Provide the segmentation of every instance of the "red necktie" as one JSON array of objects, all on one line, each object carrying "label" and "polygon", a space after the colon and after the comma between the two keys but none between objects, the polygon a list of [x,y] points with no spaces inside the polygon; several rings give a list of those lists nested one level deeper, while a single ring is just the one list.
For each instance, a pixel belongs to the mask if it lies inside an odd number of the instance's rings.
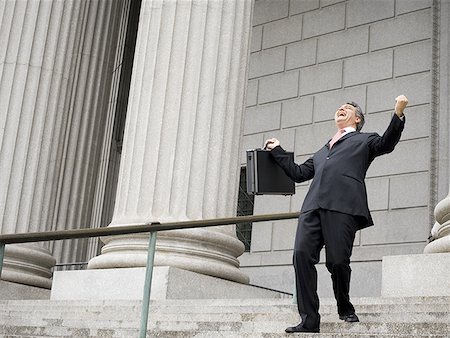
[{"label": "red necktie", "polygon": [[342,130],[338,130],[336,134],[334,135],[332,139],[329,143],[329,148],[331,149],[334,144],[342,137],[344,132],[345,132],[345,129],[340,129]]}]

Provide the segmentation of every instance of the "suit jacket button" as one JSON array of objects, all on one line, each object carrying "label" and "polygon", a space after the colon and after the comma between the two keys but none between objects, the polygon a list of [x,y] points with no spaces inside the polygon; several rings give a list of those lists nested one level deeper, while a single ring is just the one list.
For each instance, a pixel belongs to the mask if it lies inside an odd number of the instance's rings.
[{"label": "suit jacket button", "polygon": [[326,157],[327,161],[329,158],[330,157]]}]

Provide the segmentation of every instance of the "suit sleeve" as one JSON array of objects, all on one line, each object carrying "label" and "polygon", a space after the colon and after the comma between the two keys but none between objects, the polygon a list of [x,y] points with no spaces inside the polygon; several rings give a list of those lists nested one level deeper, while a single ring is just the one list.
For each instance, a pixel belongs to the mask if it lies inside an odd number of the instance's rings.
[{"label": "suit sleeve", "polygon": [[370,135],[368,141],[368,147],[369,145],[371,160],[378,156],[392,152],[399,141],[404,127],[405,121],[405,117],[403,117],[403,120],[399,118],[395,113],[388,127],[382,136],[375,133]]},{"label": "suit sleeve", "polygon": [[288,156],[283,148],[278,146],[271,150],[271,154],[277,163],[291,179],[298,183],[300,183],[312,179],[314,176],[314,168],[313,157],[310,158],[302,164],[298,165],[293,162],[292,158]]}]

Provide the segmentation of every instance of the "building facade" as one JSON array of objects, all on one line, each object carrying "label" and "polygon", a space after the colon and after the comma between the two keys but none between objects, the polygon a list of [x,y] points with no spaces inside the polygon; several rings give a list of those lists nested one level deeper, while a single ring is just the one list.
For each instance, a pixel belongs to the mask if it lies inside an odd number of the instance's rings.
[{"label": "building facade", "polygon": [[[366,181],[369,203],[375,226],[358,232],[355,240],[352,259],[352,294],[358,296],[379,295],[381,287],[381,266],[382,256],[421,253],[427,243],[431,228],[435,222],[433,211],[436,203],[447,195],[449,186],[448,100],[447,73],[448,62],[447,1],[360,0],[344,1],[255,1],[246,109],[241,162],[245,164],[244,150],[261,147],[266,138],[277,137],[285,149],[295,152],[297,162],[302,163],[334,135],[334,113],[341,104],[351,101],[359,103],[365,113],[366,121],[363,131],[374,131],[382,134],[389,123],[397,95],[405,94],[410,100],[406,114],[406,126],[400,142],[393,153],[377,158],[368,171]],[[297,223],[293,220],[253,225],[251,249],[241,257],[241,267],[250,275],[253,282],[288,292],[292,290],[293,272],[291,267],[293,242]],[[254,213],[299,211],[310,182],[297,185],[295,196],[255,196]],[[319,294],[331,297],[333,294],[323,255],[319,267]]]},{"label": "building facade", "polygon": [[[410,100],[405,131],[395,151],[373,162],[366,181],[375,226],[359,232],[354,242],[352,295],[360,296],[379,295],[381,284],[381,258],[386,255],[422,253],[434,222],[433,207],[449,193],[448,41],[448,1],[421,0],[159,0],[1,1],[0,5],[0,174],[0,228],[2,233],[44,231],[234,216],[237,210],[240,170],[245,167],[245,149],[260,148],[267,137],[278,137],[285,148],[294,151],[298,163],[307,158],[329,139],[334,131],[333,114],[340,104],[349,100],[358,102],[366,114],[364,130],[382,133],[390,120],[396,96],[404,93]],[[291,292],[293,283],[291,260],[296,220],[253,224],[248,253],[235,234],[235,226],[163,233],[158,236],[156,265],[169,265],[240,282]],[[54,265],[89,262],[89,269],[145,266],[146,236],[123,237],[7,246],[3,280],[50,289]],[[307,183],[298,185],[294,196],[255,196],[253,214],[298,211],[308,188]],[[331,285],[322,261],[319,265],[321,295],[331,296]]]}]

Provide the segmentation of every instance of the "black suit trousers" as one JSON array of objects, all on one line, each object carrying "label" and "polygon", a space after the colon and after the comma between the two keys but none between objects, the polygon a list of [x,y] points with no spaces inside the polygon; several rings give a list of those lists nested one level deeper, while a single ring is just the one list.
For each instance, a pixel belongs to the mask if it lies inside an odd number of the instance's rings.
[{"label": "black suit trousers", "polygon": [[351,273],[350,264],[350,258],[352,251],[355,234],[358,229],[358,221],[357,217],[339,212],[321,209],[304,212],[300,216],[295,240],[293,261],[295,270],[298,308],[304,326],[308,328],[315,328],[320,326],[319,305],[319,299],[317,293],[317,272],[315,266],[320,261],[320,251],[325,245],[326,253],[326,266],[331,275],[339,315],[347,315],[355,311],[349,297],[350,277]]}]

